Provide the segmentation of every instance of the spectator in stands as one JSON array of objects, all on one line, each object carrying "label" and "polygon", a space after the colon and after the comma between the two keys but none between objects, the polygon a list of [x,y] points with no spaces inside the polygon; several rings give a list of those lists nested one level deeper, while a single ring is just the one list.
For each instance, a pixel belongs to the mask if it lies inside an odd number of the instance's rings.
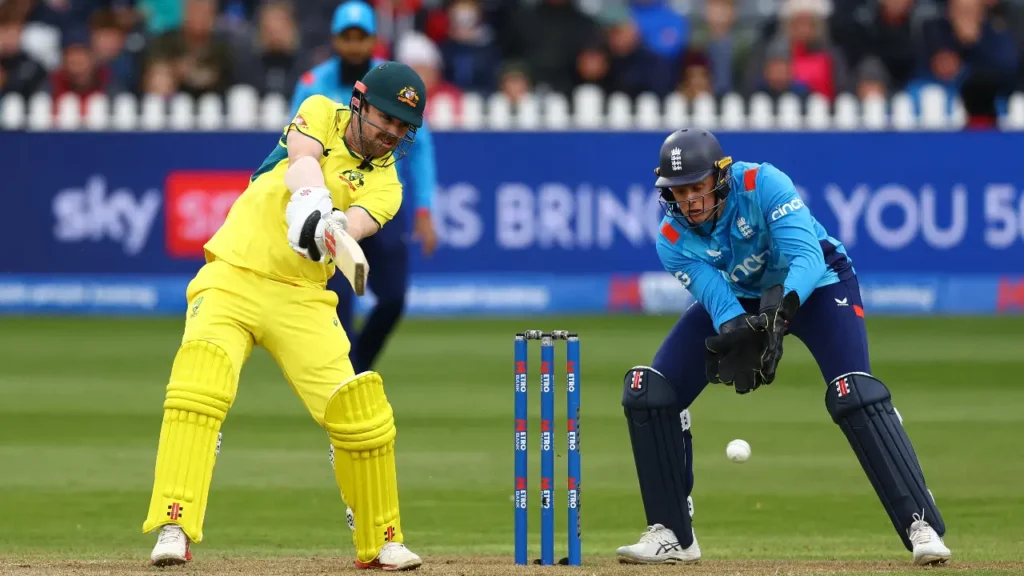
[{"label": "spectator in stands", "polygon": [[448,39],[441,44],[446,79],[465,91],[487,94],[494,91],[497,83],[497,70],[501,57],[498,47],[494,44],[494,32],[485,20],[478,0],[455,0],[448,9],[447,16]]},{"label": "spectator in stands", "polygon": [[856,96],[862,101],[873,97],[888,98],[890,94],[890,77],[884,63],[878,58],[870,56],[861,60],[856,71]]},{"label": "spectator in stands", "polygon": [[502,33],[505,56],[523,61],[528,67],[530,76],[538,90],[552,90],[569,96],[573,88],[578,56],[585,46],[597,33],[596,23],[577,8],[571,0],[541,0],[537,5],[521,5],[509,18]]},{"label": "spectator in stands", "polygon": [[770,44],[765,52],[763,73],[760,81],[757,85],[756,92],[763,92],[775,99],[787,93],[791,93],[803,99],[811,93],[806,83],[794,77],[793,70],[793,55],[791,51],[791,44],[784,38],[779,38]]},{"label": "spectator in stands", "polygon": [[612,79],[609,74],[610,67],[606,44],[601,37],[595,37],[585,44],[583,49],[578,54],[575,80],[577,86],[586,85],[599,87],[606,94],[612,93]]},{"label": "spectator in stands", "polygon": [[129,89],[137,87],[139,80],[136,73],[136,63],[132,54],[125,50],[126,31],[123,25],[123,21],[114,10],[104,8],[95,11],[90,19],[91,31],[91,44],[97,64],[101,66],[108,67],[113,75],[114,82],[122,89]]},{"label": "spectator in stands", "polygon": [[250,58],[243,59],[244,63],[238,65],[239,80],[256,88],[261,95],[278,94],[290,99],[299,76],[307,68],[306,63],[301,60],[299,49],[299,36],[293,13],[292,4],[286,0],[270,0],[259,7],[257,15],[258,28]]},{"label": "spectator in stands", "polygon": [[141,90],[144,95],[154,95],[159,96],[167,100],[179,91],[180,87],[174,61],[168,60],[154,60],[147,61],[143,74]]},{"label": "spectator in stands", "polygon": [[677,70],[667,68],[673,62],[660,59],[642,43],[638,26],[625,6],[611,4],[602,12],[600,20],[606,28],[607,48],[610,66],[609,79],[609,87],[611,91],[624,93],[634,98],[643,92],[652,92],[664,97],[675,88],[674,79],[680,75]]},{"label": "spectator in stands", "polygon": [[706,53],[709,61],[711,76],[714,82],[713,93],[720,96],[735,90],[738,73],[742,68],[742,64],[748,55],[754,40],[749,26],[742,28],[736,25],[736,9],[733,0],[706,0],[704,19],[696,21],[694,25],[692,48],[697,48]]},{"label": "spectator in stands", "polygon": [[44,66],[24,52],[21,47],[21,41],[22,21],[13,4],[0,5],[0,95],[10,93],[17,93],[27,98],[36,92],[45,88],[47,76]]},{"label": "spectator in stands", "polygon": [[[841,92],[851,89],[845,58],[832,44],[827,35],[827,18],[831,11],[830,0],[785,0],[779,12],[780,26],[773,42],[783,41],[788,47],[790,60],[785,77],[805,86],[812,92],[821,94],[831,99]],[[781,64],[777,63],[771,74],[766,75],[765,51],[763,44],[753,52],[758,56],[752,60],[748,73],[748,92],[762,83],[767,75],[779,80],[783,77]],[[775,48],[774,52],[779,55],[780,49]]]},{"label": "spectator in stands", "polygon": [[665,74],[669,86],[675,85],[679,80],[681,55],[690,42],[690,27],[687,19],[667,5],[666,0],[630,0],[630,6],[632,15],[637,24],[644,46],[655,54],[661,66],[660,74]]},{"label": "spectator in stands", "polygon": [[181,0],[135,0],[136,5],[142,16],[147,34],[154,37],[180,29],[184,20],[185,2]]},{"label": "spectator in stands", "polygon": [[691,103],[698,97],[702,95],[714,95],[714,74],[711,61],[705,53],[697,50],[689,50],[684,54],[682,64],[682,78],[677,90]]},{"label": "spectator in stands", "polygon": [[929,66],[928,70],[911,81],[906,87],[905,91],[911,98],[914,104],[916,113],[920,113],[921,93],[927,86],[937,86],[946,93],[948,106],[947,110],[951,112],[953,108],[953,103],[966,72],[955,41],[950,37],[936,39],[930,50]]},{"label": "spectator in stands", "polygon": [[520,63],[513,61],[508,61],[503,64],[499,72],[499,90],[504,94],[511,104],[513,109],[528,95],[532,89],[530,80],[526,66]]},{"label": "spectator in stands", "polygon": [[205,93],[223,94],[235,82],[234,73],[235,56],[227,40],[214,30],[217,9],[216,0],[185,0],[185,15],[181,28],[164,34],[154,39],[147,50],[146,60],[174,60],[177,77],[181,90],[196,97]]},{"label": "spectator in stands", "polygon": [[461,114],[461,104],[462,90],[445,80],[443,74],[444,63],[439,48],[425,35],[418,32],[408,32],[398,40],[394,53],[394,59],[411,67],[418,73],[424,82],[424,86],[427,92],[427,107],[425,111],[425,116],[430,119],[439,96],[448,98],[454,105],[456,117]]},{"label": "spectator in stands", "polygon": [[1012,36],[1004,30],[996,29],[987,15],[986,0],[948,0],[946,17],[930,23],[926,30],[926,43],[948,46],[957,53],[967,67],[978,66],[1001,70],[1007,75],[1016,75],[1019,63],[1018,51]]},{"label": "spectator in stands", "polygon": [[915,12],[915,0],[880,0],[876,3],[867,3],[848,14],[838,16],[846,23],[836,25],[836,42],[842,48],[847,59],[854,67],[859,66],[866,57],[879,58],[886,68],[894,90],[900,90],[915,76],[920,43],[922,39],[920,18]]},{"label": "spectator in stands", "polygon": [[376,51],[374,56],[384,59],[393,59],[393,55],[389,54],[386,48],[394,45],[407,33],[415,31],[422,31],[426,22],[427,10],[424,4],[437,4],[439,0],[369,0],[375,9],[378,25],[378,39],[380,43],[380,47],[385,49]]},{"label": "spectator in stands", "polygon": [[108,66],[98,63],[95,58],[88,34],[84,29],[75,28],[65,31],[63,39],[64,47],[62,66],[52,73],[50,80],[50,90],[56,111],[60,99],[68,93],[79,97],[83,115],[86,109],[87,101],[91,96],[99,94],[113,94],[118,89],[111,70]]}]

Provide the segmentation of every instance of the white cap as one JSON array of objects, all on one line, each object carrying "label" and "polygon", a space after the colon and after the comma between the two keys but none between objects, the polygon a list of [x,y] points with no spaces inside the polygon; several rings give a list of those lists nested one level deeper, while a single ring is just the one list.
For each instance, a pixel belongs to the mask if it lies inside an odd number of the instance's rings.
[{"label": "white cap", "polygon": [[829,0],[785,0],[782,5],[780,11],[780,15],[784,18],[788,18],[801,13],[808,13],[820,17],[827,17],[831,15],[832,11],[832,2]]},{"label": "white cap", "polygon": [[441,69],[444,64],[439,50],[435,43],[424,34],[417,32],[408,32],[401,37],[396,45],[394,59],[399,62],[411,66],[431,66]]}]

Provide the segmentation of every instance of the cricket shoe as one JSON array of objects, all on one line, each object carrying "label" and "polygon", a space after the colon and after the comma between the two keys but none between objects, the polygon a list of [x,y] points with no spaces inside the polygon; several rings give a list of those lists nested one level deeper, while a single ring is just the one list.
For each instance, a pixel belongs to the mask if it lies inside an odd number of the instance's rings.
[{"label": "cricket shoe", "polygon": [[661,564],[694,563],[700,560],[701,554],[694,532],[693,543],[687,548],[683,548],[673,531],[660,524],[653,524],[641,537],[637,544],[617,548],[617,558],[620,563],[637,564]]},{"label": "cricket shoe", "polygon": [[355,561],[355,567],[361,569],[380,569],[386,571],[396,571],[413,570],[419,567],[422,563],[422,559],[417,555],[411,551],[403,544],[395,542],[389,542],[382,547],[377,557],[370,562],[365,563],[358,560]]},{"label": "cricket shoe", "polygon": [[951,558],[951,552],[937,533],[921,515],[915,513],[908,535],[913,547],[913,564],[918,565],[926,565],[943,564]]},{"label": "cricket shoe", "polygon": [[155,566],[168,566],[184,564],[192,560],[192,556],[190,552],[190,540],[180,527],[172,524],[164,525],[158,536],[157,542],[151,554],[151,563]]}]

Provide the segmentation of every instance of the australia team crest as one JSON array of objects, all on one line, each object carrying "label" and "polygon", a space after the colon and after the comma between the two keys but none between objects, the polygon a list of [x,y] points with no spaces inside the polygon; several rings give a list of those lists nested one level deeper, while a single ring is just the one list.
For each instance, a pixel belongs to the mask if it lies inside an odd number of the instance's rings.
[{"label": "australia team crest", "polygon": [[398,100],[405,103],[414,108],[418,105],[420,98],[415,88],[406,85],[398,94]]},{"label": "australia team crest", "polygon": [[356,170],[346,170],[341,173],[340,177],[348,184],[350,190],[354,191],[358,188],[361,188],[364,184],[364,174]]}]

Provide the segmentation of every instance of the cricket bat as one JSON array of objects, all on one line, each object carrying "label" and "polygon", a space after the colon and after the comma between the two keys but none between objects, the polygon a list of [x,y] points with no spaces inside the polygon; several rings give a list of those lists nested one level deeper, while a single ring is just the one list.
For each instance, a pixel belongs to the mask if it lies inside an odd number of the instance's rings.
[{"label": "cricket bat", "polygon": [[338,225],[332,223],[327,225],[324,236],[324,244],[339,270],[346,277],[357,296],[363,296],[369,271],[369,266],[365,256],[357,241]]}]

